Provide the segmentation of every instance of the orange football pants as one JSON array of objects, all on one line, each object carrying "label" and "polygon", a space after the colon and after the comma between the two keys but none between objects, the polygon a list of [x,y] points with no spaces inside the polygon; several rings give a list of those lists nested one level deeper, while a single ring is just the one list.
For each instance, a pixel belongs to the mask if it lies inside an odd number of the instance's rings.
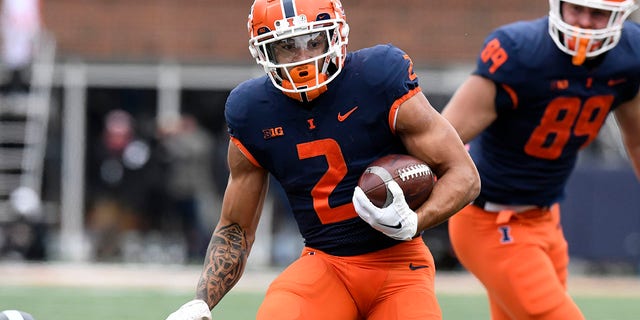
[{"label": "orange football pants", "polygon": [[459,260],[464,267],[477,277],[487,290],[492,320],[513,319],[521,320],[530,319],[561,319],[565,320],[584,319],[582,313],[566,291],[569,257],[568,246],[563,234],[560,222],[560,209],[558,203],[547,209],[535,209],[519,213],[511,211],[489,212],[473,205],[468,206],[449,219],[449,230],[452,246]]},{"label": "orange football pants", "polygon": [[304,248],[302,255],[279,275],[269,287],[264,300],[257,313],[257,320],[317,320],[362,320],[393,320],[442,319],[441,311],[434,291],[435,267],[433,257],[420,236],[410,241],[401,243],[390,248],[364,255],[343,257],[330,255],[312,248]]}]

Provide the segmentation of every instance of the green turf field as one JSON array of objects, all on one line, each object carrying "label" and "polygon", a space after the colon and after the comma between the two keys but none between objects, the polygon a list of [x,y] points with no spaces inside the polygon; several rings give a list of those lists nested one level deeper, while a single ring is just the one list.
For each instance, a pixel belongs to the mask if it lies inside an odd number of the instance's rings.
[{"label": "green turf field", "polygon": [[[17,309],[29,312],[38,320],[100,320],[104,319],[163,320],[173,310],[191,297],[192,293],[184,291],[178,292],[166,289],[150,290],[87,288],[32,287],[14,287],[0,286],[0,310]],[[587,319],[608,320],[626,320],[637,319],[640,312],[640,297],[577,296],[576,300],[584,312]],[[480,295],[458,295],[443,294],[439,298],[445,320],[468,319],[489,319],[485,298]],[[226,296],[219,307],[215,309],[214,320],[237,320],[252,319],[262,297],[260,293],[232,293]]]}]

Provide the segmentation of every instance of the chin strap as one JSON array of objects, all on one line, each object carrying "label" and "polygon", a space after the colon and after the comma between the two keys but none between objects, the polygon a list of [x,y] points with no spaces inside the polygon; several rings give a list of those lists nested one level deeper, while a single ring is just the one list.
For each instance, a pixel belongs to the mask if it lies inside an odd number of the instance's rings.
[{"label": "chin strap", "polygon": [[[282,86],[287,89],[303,89],[317,86],[318,83],[322,83],[328,78],[326,74],[323,73],[318,75],[316,83],[316,69],[314,64],[305,64],[307,65],[298,66],[291,69],[289,73],[294,83],[288,80],[282,80]],[[325,85],[308,91],[300,92],[287,92],[283,91],[283,93],[289,97],[302,102],[309,102],[316,98],[327,90],[327,86]]]}]

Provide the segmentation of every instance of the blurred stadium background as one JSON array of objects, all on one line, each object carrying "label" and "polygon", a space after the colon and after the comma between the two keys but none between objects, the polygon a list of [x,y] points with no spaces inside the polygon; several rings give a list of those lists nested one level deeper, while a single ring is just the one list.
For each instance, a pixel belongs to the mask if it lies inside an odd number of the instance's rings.
[{"label": "blurred stadium background", "polygon": [[[224,101],[232,88],[245,79],[263,74],[248,53],[246,23],[250,1],[222,0],[90,0],[48,0],[40,3],[42,29],[34,43],[35,53],[28,71],[30,88],[27,94],[0,97],[0,135],[11,140],[0,142],[0,264],[15,271],[16,263],[62,265],[168,265],[197,269],[216,221],[226,180],[226,134],[223,118]],[[492,0],[491,5],[471,0],[424,1],[342,0],[351,29],[349,50],[390,42],[404,49],[412,58],[424,91],[434,106],[440,110],[472,68],[475,57],[488,31],[502,24],[546,15],[548,2]],[[577,169],[568,184],[568,200],[564,202],[564,227],[571,246],[572,268],[577,274],[637,277],[640,272],[640,186],[633,174],[617,134],[616,124],[610,119],[595,143],[582,153]],[[260,225],[259,234],[250,259],[255,270],[283,267],[296,257],[302,244],[279,187],[274,181]],[[432,249],[440,271],[462,271],[449,246],[445,224],[425,233],[424,239]],[[637,11],[632,19],[640,21]]]}]

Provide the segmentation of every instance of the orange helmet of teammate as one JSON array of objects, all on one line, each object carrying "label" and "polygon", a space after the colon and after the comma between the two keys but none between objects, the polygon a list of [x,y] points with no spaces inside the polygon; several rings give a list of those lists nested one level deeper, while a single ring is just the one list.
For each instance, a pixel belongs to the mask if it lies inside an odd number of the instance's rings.
[{"label": "orange helmet of teammate", "polygon": [[[637,7],[635,0],[549,0],[550,9],[549,14],[549,33],[559,49],[573,57],[573,64],[580,65],[588,58],[595,57],[611,49],[616,46],[620,38],[624,21]],[[562,10],[561,5],[564,2],[588,8],[610,12],[607,25],[603,28],[599,29],[587,29],[565,22],[562,15]]]},{"label": "orange helmet of teammate", "polygon": [[262,66],[275,86],[289,97],[305,102],[315,99],[327,89],[327,84],[335,78],[342,70],[345,58],[349,30],[340,0],[254,0],[248,19],[249,49],[258,64]]}]

